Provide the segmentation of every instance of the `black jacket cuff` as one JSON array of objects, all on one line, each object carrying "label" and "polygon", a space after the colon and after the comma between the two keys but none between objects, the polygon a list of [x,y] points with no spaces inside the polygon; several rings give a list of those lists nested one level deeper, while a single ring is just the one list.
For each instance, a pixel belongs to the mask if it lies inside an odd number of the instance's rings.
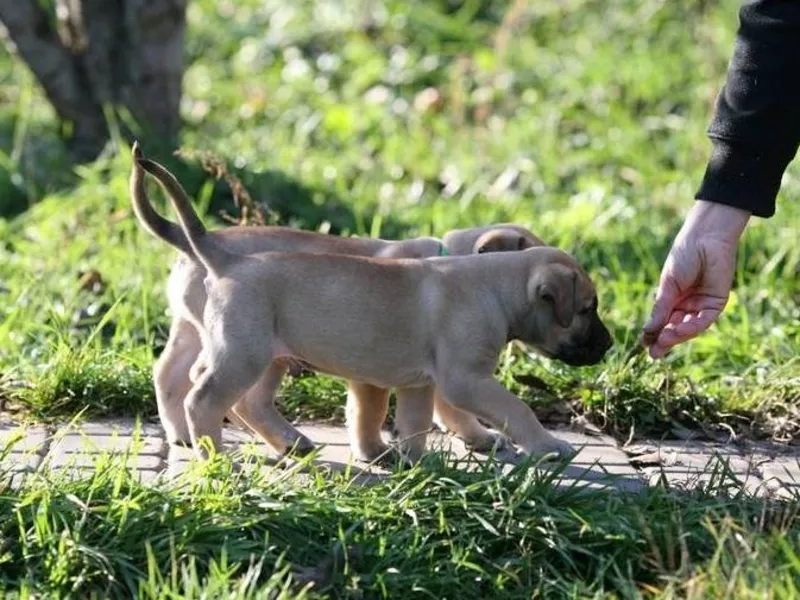
[{"label": "black jacket cuff", "polygon": [[794,153],[775,154],[753,149],[721,139],[713,139],[714,148],[701,185],[695,197],[696,199],[719,203],[750,211],[755,216],[767,218],[775,214],[775,200],[780,187],[783,174]]}]

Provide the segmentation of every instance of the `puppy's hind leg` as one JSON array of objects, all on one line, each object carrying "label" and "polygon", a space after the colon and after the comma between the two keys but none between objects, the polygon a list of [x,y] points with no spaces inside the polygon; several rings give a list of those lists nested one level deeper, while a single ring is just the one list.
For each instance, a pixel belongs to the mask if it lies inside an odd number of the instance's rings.
[{"label": "puppy's hind leg", "polygon": [[[200,444],[203,438],[209,438],[213,449],[219,452],[222,448],[221,440],[223,417],[233,406],[257,381],[269,362],[269,346],[267,342],[262,352],[258,352],[259,348],[249,348],[249,353],[240,352],[234,341],[245,337],[235,335],[236,331],[230,332],[223,338],[219,327],[214,335],[208,335],[208,343],[204,346],[205,368],[199,375],[185,402],[185,409],[193,446],[196,454],[202,459],[207,458],[208,450]],[[230,341],[228,345],[224,343],[226,339]]]},{"label": "puppy's hind leg", "polygon": [[288,363],[277,359],[269,365],[258,380],[234,406],[233,411],[246,425],[262,438],[274,449],[281,454],[291,453],[301,456],[306,455],[314,449],[314,444],[282,416],[275,407],[275,396],[282,379],[288,368]]},{"label": "puppy's hind leg", "polygon": [[373,461],[386,454],[390,447],[381,439],[381,428],[387,416],[389,404],[389,390],[365,383],[353,381],[348,381],[348,389],[346,407],[346,421],[351,452],[357,459],[368,462]]},{"label": "puppy's hind leg", "polygon": [[396,427],[400,450],[403,461],[409,464],[417,463],[425,450],[427,435],[432,425],[434,386],[426,386],[425,387],[401,388],[396,389],[397,404],[396,409]]},{"label": "puppy's hind leg", "polygon": [[189,374],[191,368],[201,351],[201,340],[194,326],[185,319],[178,318],[172,323],[166,346],[154,366],[153,375],[159,417],[169,444],[190,445],[191,439],[184,408],[184,401],[192,385]]}]

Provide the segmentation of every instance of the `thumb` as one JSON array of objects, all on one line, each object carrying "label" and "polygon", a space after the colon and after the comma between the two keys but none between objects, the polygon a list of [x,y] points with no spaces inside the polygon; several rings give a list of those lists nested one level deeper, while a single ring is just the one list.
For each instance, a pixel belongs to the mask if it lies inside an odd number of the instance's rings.
[{"label": "thumb", "polygon": [[678,291],[668,278],[660,282],[655,301],[649,317],[643,326],[641,340],[644,345],[648,346],[653,344],[657,339],[661,331],[668,323],[673,311],[674,307],[678,300]]}]

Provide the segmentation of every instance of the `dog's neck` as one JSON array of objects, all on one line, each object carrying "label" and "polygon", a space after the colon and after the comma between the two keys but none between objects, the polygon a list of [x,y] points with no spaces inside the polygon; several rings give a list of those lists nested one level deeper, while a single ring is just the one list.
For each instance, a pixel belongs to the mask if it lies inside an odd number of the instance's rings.
[{"label": "dog's neck", "polygon": [[516,272],[511,276],[505,275],[497,287],[498,291],[496,295],[501,308],[506,319],[505,343],[517,340],[531,345],[537,342],[533,337],[534,331],[533,308],[527,289],[532,267],[530,260],[525,258],[521,253],[499,253],[507,259],[513,256],[517,265]]},{"label": "dog's neck", "polygon": [[[530,314],[530,304],[527,298],[527,285],[530,269],[530,260],[517,253],[501,253],[485,254],[474,259],[483,271],[480,281],[484,284],[473,292],[481,299],[481,303],[491,307],[489,311],[490,315],[502,315],[502,323],[498,320],[494,325],[497,333],[503,341],[503,345],[511,341],[525,338],[526,324]],[[503,269],[496,267],[502,261]],[[508,266],[513,266],[510,272]]]}]

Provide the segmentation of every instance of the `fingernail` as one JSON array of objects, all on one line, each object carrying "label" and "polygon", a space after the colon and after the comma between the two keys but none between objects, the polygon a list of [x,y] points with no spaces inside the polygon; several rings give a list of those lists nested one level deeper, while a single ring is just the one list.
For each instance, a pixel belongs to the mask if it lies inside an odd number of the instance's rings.
[{"label": "fingernail", "polygon": [[658,332],[654,332],[642,331],[639,337],[639,340],[642,345],[648,346],[652,346],[657,340],[658,336]]}]

